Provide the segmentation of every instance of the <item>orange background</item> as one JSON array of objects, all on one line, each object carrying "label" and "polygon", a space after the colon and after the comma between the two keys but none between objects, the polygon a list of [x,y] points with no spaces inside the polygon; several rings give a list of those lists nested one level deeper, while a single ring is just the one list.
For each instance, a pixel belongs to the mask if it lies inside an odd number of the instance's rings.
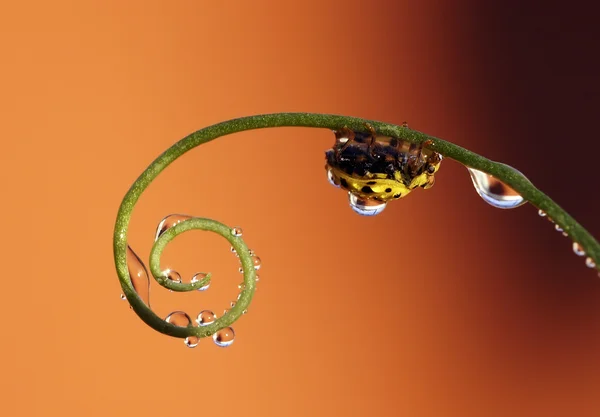
[{"label": "orange background", "polygon": [[[286,128],[249,132],[223,138],[192,151],[163,173],[141,198],[131,223],[130,242],[146,260],[157,223],[168,213],[188,213],[242,226],[247,243],[262,257],[261,280],[249,314],[235,323],[236,342],[224,350],[205,339],[194,350],[145,326],[122,300],[112,258],[112,232],[118,205],[131,183],[155,157],[186,134],[216,122],[252,114],[289,111],[338,113],[398,123],[407,120],[411,126],[517,167],[596,235],[600,235],[597,158],[598,68],[592,56],[599,31],[589,10],[572,11],[546,4],[544,10],[522,3],[517,10],[502,3],[403,1],[309,0],[299,3],[256,0],[249,2],[175,2],[107,1],[4,2],[0,9],[0,122],[3,238],[0,244],[5,274],[0,309],[4,320],[0,360],[0,414],[4,416],[173,416],[177,415],[278,416],[596,416],[600,414],[600,281],[571,253],[570,244],[529,206],[505,212],[486,205],[473,190],[465,168],[445,160],[433,189],[392,204],[376,219],[352,214],[344,193],[327,184],[323,155],[334,135],[324,130]],[[199,270],[214,272],[214,282],[209,292],[181,295],[153,287],[153,308],[162,315],[181,308],[193,316],[206,307],[220,313],[236,295],[239,276],[235,259],[221,239],[198,232],[180,237],[168,247],[162,262],[189,277]]]}]

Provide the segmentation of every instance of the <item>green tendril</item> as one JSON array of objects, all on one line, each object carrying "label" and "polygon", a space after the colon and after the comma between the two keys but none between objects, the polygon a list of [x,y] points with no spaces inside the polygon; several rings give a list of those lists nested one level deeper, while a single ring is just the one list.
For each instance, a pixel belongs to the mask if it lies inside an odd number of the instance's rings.
[{"label": "green tendril", "polygon": [[198,327],[181,327],[168,323],[152,311],[137,294],[130,279],[127,263],[127,241],[129,224],[133,210],[142,193],[163,170],[178,158],[193,148],[222,136],[238,132],[256,129],[278,127],[307,127],[337,130],[346,127],[354,131],[368,133],[367,125],[372,126],[379,135],[397,137],[418,145],[428,141],[427,147],[468,167],[490,174],[515,190],[528,202],[544,212],[576,242],[584,248],[587,256],[595,262],[596,268],[600,269],[600,246],[597,240],[557,204],[533,185],[525,176],[501,163],[492,161],[454,144],[405,127],[376,121],[344,116],[308,113],[279,113],[244,117],[212,125],[189,135],[173,145],[157,158],[137,179],[126,194],[119,209],[115,226],[113,246],[116,269],[123,291],[133,309],[145,323],[157,331],[172,336],[182,338],[190,336],[207,337],[235,322],[247,308],[254,294],[256,273],[254,268],[252,256],[243,240],[232,233],[232,228],[216,221],[204,218],[187,219],[168,229],[157,239],[152,248],[150,258],[150,272],[161,286],[179,292],[197,290],[210,282],[210,275],[198,282],[187,284],[174,282],[166,278],[164,271],[160,271],[160,257],[167,244],[178,235],[190,230],[201,230],[215,233],[227,239],[239,255],[244,275],[244,285],[237,302],[228,312],[209,325]]}]

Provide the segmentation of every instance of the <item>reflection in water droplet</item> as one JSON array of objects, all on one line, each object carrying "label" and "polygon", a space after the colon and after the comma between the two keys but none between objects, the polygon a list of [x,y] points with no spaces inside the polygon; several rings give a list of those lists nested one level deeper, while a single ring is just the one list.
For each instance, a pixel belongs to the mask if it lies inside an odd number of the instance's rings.
[{"label": "reflection in water droplet", "polygon": [[555,226],[555,230],[558,232],[563,232],[563,230],[557,223]]},{"label": "reflection in water droplet", "polygon": [[540,209],[538,212],[539,216],[544,217],[546,216],[546,213],[542,210]]},{"label": "reflection in water droplet", "polygon": [[150,294],[150,282],[148,272],[145,265],[132,249],[129,245],[127,248],[127,262],[128,270],[133,287],[138,295],[146,305],[150,306],[149,298]]},{"label": "reflection in water droplet", "polygon": [[200,338],[193,336],[189,336],[185,338],[184,342],[188,348],[195,348],[199,343]]},{"label": "reflection in water droplet", "polygon": [[181,283],[182,281],[181,275],[176,271],[174,270],[168,269],[164,271],[164,274],[168,280],[169,280],[176,283]]},{"label": "reflection in water droplet", "polygon": [[192,321],[188,315],[185,312],[181,311],[176,311],[171,313],[166,317],[165,321],[176,326],[183,327],[187,327],[191,325]]},{"label": "reflection in water droplet", "polygon": [[216,316],[215,315],[212,311],[208,310],[202,310],[198,315],[196,321],[197,322],[199,326],[204,326],[208,325],[212,323],[216,320]]},{"label": "reflection in water droplet", "polygon": [[[195,283],[200,281],[207,277],[207,274],[205,273],[199,272],[201,273],[196,273],[193,277],[192,276],[191,283]],[[207,284],[199,288],[198,287],[198,291],[203,291],[207,290],[210,286],[210,283],[207,283]]]},{"label": "reflection in water droplet", "polygon": [[165,217],[159,224],[156,231],[155,237],[155,241],[164,233],[170,228],[185,220],[191,219],[193,216],[178,214],[172,214]]},{"label": "reflection in water droplet", "polygon": [[232,309],[234,306],[235,308],[236,302],[232,301],[231,301],[230,305]]},{"label": "reflection in water droplet", "polygon": [[374,216],[380,214],[385,208],[387,204],[386,202],[382,202],[370,199],[366,199],[359,197],[354,194],[349,192],[349,203],[351,208],[357,213],[364,216]]},{"label": "reflection in water droplet", "polygon": [[[503,209],[509,209],[518,207],[526,203],[522,196],[520,195],[510,187],[501,181],[490,175],[481,171],[471,168],[467,168],[471,176],[472,181],[475,188],[480,197],[489,204],[495,207]],[[510,168],[516,171],[513,167],[508,167]]]},{"label": "reflection in water droplet", "polygon": [[580,244],[576,242],[573,242],[573,252],[578,256],[585,256],[586,253]]},{"label": "reflection in water droplet", "polygon": [[242,229],[239,227],[234,227],[231,231],[232,235],[238,237],[242,236]]},{"label": "reflection in water droplet", "polygon": [[335,187],[340,187],[340,185],[335,183],[333,173],[331,169],[330,168],[327,172],[328,178],[329,183]]},{"label": "reflection in water droplet", "polygon": [[238,289],[242,290],[245,289],[245,283],[241,282],[243,283],[238,284]]},{"label": "reflection in water droplet", "polygon": [[233,246],[230,249],[231,253],[232,253],[237,257],[239,257],[239,255]]},{"label": "reflection in water droplet", "polygon": [[585,261],[586,266],[589,268],[595,268],[596,266],[595,262],[594,261],[591,257],[587,257]]},{"label": "reflection in water droplet", "polygon": [[243,268],[241,267],[239,267],[238,271],[243,274],[244,272]]},{"label": "reflection in water droplet", "polygon": [[216,345],[221,347],[225,347],[229,346],[233,343],[235,336],[234,330],[230,326],[220,330],[213,335],[213,339]]},{"label": "reflection in water droplet", "polygon": [[124,294],[120,294],[121,301],[122,300],[126,300],[127,299],[125,295]]}]

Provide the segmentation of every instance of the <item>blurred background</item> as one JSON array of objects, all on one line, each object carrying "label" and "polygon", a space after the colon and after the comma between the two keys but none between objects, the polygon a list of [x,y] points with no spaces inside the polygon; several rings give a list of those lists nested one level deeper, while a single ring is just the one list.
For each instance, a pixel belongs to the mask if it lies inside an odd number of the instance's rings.
[{"label": "blurred background", "polygon": [[[225,350],[204,339],[194,350],[145,326],[122,300],[112,257],[112,233],[118,206],[129,186],[153,159],[179,139],[200,128],[236,117],[270,112],[303,111],[343,114],[408,125],[518,168],[598,238],[600,234],[597,120],[600,108],[600,67],[597,61],[599,29],[589,2],[558,3],[449,1],[333,0],[225,2],[61,1],[3,2],[0,8],[0,127],[4,233],[0,246],[5,275],[0,307],[4,321],[0,360],[0,414],[7,416],[160,416],[183,415],[308,416],[596,416],[600,414],[600,279],[572,253],[571,244],[530,206],[505,211],[492,208],[476,195],[465,167],[444,160],[435,187],[389,205],[382,215],[365,219],[350,211],[345,193],[327,184],[323,153],[334,141],[327,130],[284,128],[247,132],[219,139],[190,152],[163,173],[142,197],[131,222],[130,245],[146,260],[158,222],[172,212],[208,217],[243,228],[246,242],[262,259],[261,280],[248,314],[235,323],[236,341]],[[161,316],[182,308],[193,316],[206,307],[220,314],[237,295],[237,261],[223,240],[198,231],[180,237],[168,247],[162,262],[188,279],[197,271],[213,272],[213,285],[206,293],[176,294],[152,287],[152,306]]]}]

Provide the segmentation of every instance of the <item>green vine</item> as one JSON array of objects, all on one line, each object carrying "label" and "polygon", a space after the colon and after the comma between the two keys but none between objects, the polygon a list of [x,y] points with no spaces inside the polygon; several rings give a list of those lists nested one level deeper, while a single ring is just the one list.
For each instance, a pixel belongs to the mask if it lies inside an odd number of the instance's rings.
[{"label": "green vine", "polygon": [[173,282],[165,278],[164,272],[160,270],[160,256],[165,246],[178,235],[190,230],[202,230],[216,233],[229,241],[240,257],[244,275],[244,285],[236,305],[210,325],[198,327],[180,327],[167,322],[152,311],[137,294],[130,279],[127,263],[127,242],[128,228],[134,206],[145,189],[165,168],[186,152],[202,144],[225,135],[248,130],[275,127],[309,127],[335,130],[346,127],[354,131],[367,132],[366,125],[371,125],[378,134],[396,137],[418,144],[429,141],[428,148],[467,166],[492,175],[514,189],[527,201],[544,212],[576,242],[584,248],[587,255],[595,262],[596,268],[600,268],[600,246],[596,239],[559,206],[532,184],[527,178],[504,164],[492,161],[451,143],[405,127],[364,119],[335,115],[304,113],[279,113],[244,117],[216,124],[193,133],[176,143],[159,156],[135,181],[125,196],[119,209],[114,232],[114,258],[117,272],[124,294],[133,309],[146,324],[162,333],[179,338],[209,336],[230,325],[240,317],[250,304],[255,288],[256,272],[254,268],[252,256],[241,237],[235,235],[232,228],[210,219],[196,218],[185,220],[167,230],[155,242],[150,255],[150,270],[156,281],[162,286],[175,291],[190,291],[198,289],[209,282],[210,276],[198,282],[187,284]]}]

